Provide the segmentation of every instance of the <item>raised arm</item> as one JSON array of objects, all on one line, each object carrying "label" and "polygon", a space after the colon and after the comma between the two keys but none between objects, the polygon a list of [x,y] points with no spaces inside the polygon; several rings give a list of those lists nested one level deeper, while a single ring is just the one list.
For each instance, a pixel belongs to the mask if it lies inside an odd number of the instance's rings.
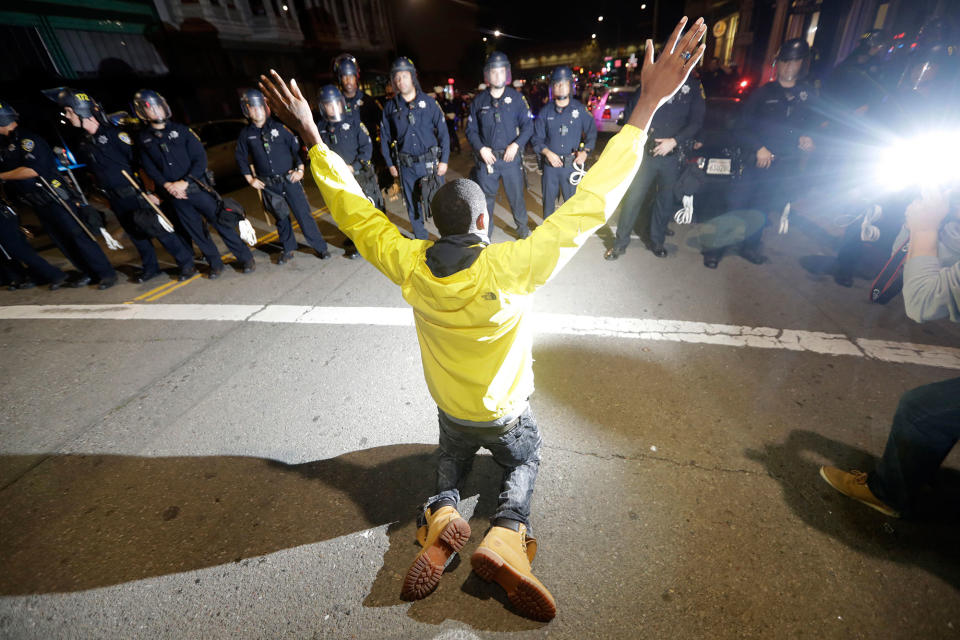
[{"label": "raised arm", "polygon": [[402,283],[414,265],[425,241],[407,239],[399,231],[366,197],[346,163],[322,142],[308,103],[294,80],[287,85],[275,71],[271,70],[271,78],[261,76],[260,86],[273,113],[296,131],[308,147],[312,173],[323,198],[340,230],[353,240],[360,254],[395,283]]},{"label": "raised arm", "polygon": [[654,63],[652,42],[648,39],[642,72],[642,92],[625,128],[610,140],[594,167],[585,175],[573,197],[566,202],[525,240],[492,245],[487,248],[503,276],[502,287],[518,292],[530,292],[545,283],[565,265],[593,233],[613,214],[640,165],[647,128],[656,110],[677,92],[704,53],[704,45],[698,45],[706,30],[701,18],[681,37],[687,18],[683,18],[676,27],[663,54]]}]

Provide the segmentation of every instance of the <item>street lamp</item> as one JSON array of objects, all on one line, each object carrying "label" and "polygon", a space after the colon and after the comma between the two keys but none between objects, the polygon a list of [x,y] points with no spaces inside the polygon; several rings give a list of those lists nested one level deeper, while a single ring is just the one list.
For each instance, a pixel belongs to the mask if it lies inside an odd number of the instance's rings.
[{"label": "street lamp", "polygon": [[487,42],[488,38],[484,36],[483,39],[482,37],[483,42]]},{"label": "street lamp", "polygon": [[603,22],[604,18],[601,14],[597,19],[598,22]]},{"label": "street lamp", "polygon": [[591,39],[596,39],[596,33],[592,33],[591,35]]},{"label": "street lamp", "polygon": [[495,30],[494,32],[494,36],[497,37],[498,37],[502,34],[501,33],[499,30]]},{"label": "street lamp", "polygon": [[646,4],[641,4],[640,8],[642,9],[640,10],[645,10],[647,6]]}]

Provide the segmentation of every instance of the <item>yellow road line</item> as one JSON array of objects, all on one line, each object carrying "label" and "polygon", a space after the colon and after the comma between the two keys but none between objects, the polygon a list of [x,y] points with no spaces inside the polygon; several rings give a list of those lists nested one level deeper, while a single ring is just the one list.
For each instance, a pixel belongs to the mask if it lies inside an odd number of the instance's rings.
[{"label": "yellow road line", "polygon": [[[192,282],[200,277],[199,273],[184,282],[171,281],[165,284],[155,288],[129,301],[123,304],[131,304],[138,301],[152,302],[162,297],[183,286]],[[272,242],[278,238],[278,232],[275,230],[257,240],[256,246]],[[321,216],[329,209],[325,206],[311,211],[311,216],[315,219]],[[226,263],[234,262],[235,258],[231,252],[222,255],[221,259]],[[298,230],[299,226],[295,219],[292,222],[294,230]]]},{"label": "yellow road line", "polygon": [[201,273],[197,273],[189,279],[182,282],[179,282],[174,285],[166,290],[146,299],[145,302],[151,302],[163,297],[168,294],[179,288],[189,284],[195,280],[201,277]]}]

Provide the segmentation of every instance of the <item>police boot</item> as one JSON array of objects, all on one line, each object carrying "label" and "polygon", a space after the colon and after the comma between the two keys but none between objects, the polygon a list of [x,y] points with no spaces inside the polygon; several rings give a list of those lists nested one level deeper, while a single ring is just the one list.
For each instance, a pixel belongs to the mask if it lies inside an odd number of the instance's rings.
[{"label": "police boot", "polygon": [[406,600],[416,600],[424,598],[435,589],[450,558],[461,549],[468,539],[471,533],[469,525],[460,515],[454,507],[445,505],[433,510],[429,508],[425,511],[426,525],[420,527],[417,532],[417,540],[422,547],[406,574],[401,591],[401,597]]},{"label": "police boot", "polygon": [[520,523],[517,530],[493,525],[471,558],[472,568],[483,580],[495,582],[504,588],[511,603],[523,615],[533,619],[546,622],[552,619],[556,613],[556,604],[554,598],[542,583],[532,574],[531,563],[536,554],[537,548],[536,540],[526,536],[526,526]]}]

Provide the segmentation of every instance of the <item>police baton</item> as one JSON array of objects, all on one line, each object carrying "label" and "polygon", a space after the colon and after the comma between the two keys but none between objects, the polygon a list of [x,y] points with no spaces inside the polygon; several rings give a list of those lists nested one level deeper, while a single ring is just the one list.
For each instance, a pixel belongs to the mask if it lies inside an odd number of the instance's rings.
[{"label": "police baton", "polygon": [[[407,210],[407,201],[401,173],[400,159],[400,155],[396,140],[392,140],[390,143],[391,155],[398,174],[396,178],[400,195],[404,205],[404,209]],[[407,211],[409,217],[413,212]]]},{"label": "police baton", "polygon": [[97,243],[97,240],[87,227],[82,223],[78,216],[74,213],[72,209],[59,195],[55,190],[43,176],[37,176],[47,191],[69,214],[83,230],[94,243]]},{"label": "police baton", "polygon": [[171,222],[162,212],[157,205],[152,202],[140,186],[128,172],[123,168],[121,172],[138,194],[155,212],[163,224],[164,228],[171,232],[175,229]]},{"label": "police baton", "polygon": [[[258,195],[265,221],[270,226],[270,220],[268,219],[266,206],[265,205],[265,200],[261,189],[254,189],[257,191]],[[252,176],[256,179],[257,177],[254,165],[252,163],[248,165],[250,169]],[[264,188],[266,187],[266,183],[264,183]]]}]

